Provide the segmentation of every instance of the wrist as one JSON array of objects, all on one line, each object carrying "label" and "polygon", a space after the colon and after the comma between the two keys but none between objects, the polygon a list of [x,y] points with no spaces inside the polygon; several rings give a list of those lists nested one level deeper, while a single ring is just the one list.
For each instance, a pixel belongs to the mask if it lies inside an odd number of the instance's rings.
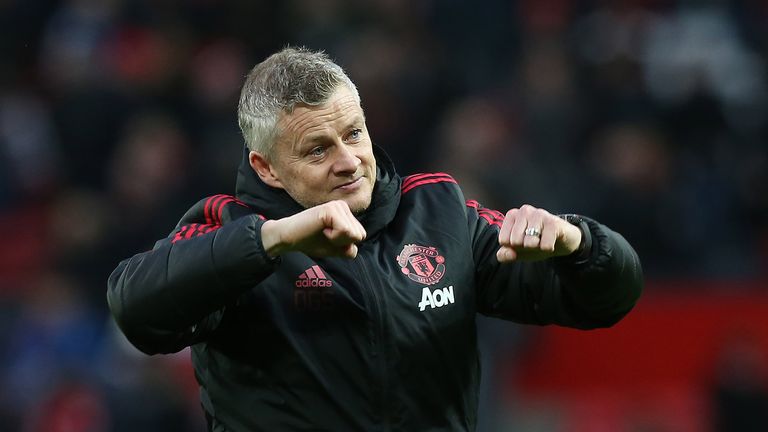
[{"label": "wrist", "polygon": [[581,216],[574,214],[557,215],[579,230],[581,235],[579,243],[576,247],[570,254],[566,256],[569,260],[573,260],[575,262],[583,262],[588,260],[591,253],[592,237],[587,223]]},{"label": "wrist", "polygon": [[278,220],[268,220],[263,223],[261,227],[261,239],[264,250],[269,257],[274,258],[286,252],[288,248],[286,244],[284,243],[281,231],[281,222]]}]

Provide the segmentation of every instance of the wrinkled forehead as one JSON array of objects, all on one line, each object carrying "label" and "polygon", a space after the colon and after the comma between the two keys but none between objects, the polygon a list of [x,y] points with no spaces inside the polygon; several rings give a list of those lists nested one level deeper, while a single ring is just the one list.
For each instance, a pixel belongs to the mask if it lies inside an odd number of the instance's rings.
[{"label": "wrinkled forehead", "polygon": [[355,94],[345,86],[341,86],[324,102],[318,105],[297,104],[291,112],[283,112],[278,120],[279,135],[278,142],[287,141],[294,145],[312,136],[325,133],[331,134],[340,133],[349,128],[356,125],[362,126],[365,120],[363,111]]}]

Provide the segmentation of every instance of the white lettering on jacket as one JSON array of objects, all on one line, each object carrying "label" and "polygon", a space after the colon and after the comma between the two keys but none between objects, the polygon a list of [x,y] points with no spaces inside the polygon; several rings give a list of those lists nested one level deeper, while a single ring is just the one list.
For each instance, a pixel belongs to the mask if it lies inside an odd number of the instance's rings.
[{"label": "white lettering on jacket", "polygon": [[422,291],[422,299],[418,305],[420,311],[424,311],[428,305],[430,308],[441,307],[445,305],[455,303],[453,285],[443,288],[439,288],[432,291],[427,287],[424,287]]}]

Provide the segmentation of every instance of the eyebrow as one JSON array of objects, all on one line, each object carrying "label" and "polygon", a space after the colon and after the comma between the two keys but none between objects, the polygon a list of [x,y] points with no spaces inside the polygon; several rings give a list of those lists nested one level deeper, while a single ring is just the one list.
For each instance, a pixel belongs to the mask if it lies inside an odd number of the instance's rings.
[{"label": "eyebrow", "polygon": [[360,114],[355,114],[350,123],[348,124],[351,126],[363,123],[365,122],[365,118],[364,115]]},{"label": "eyebrow", "polygon": [[[297,148],[303,149],[310,146],[320,142],[324,140],[326,136],[322,133],[318,134],[315,134],[309,137],[305,137],[298,145]],[[364,115],[360,114],[354,114],[350,121],[345,124],[344,129],[346,129],[360,125],[361,127],[364,123],[365,119]]]}]

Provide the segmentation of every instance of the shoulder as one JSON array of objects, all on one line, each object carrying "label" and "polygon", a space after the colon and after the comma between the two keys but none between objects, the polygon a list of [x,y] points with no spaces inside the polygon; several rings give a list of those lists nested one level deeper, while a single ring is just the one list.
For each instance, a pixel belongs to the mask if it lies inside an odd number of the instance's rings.
[{"label": "shoulder", "polygon": [[458,188],[458,182],[449,174],[441,172],[437,172],[435,173],[420,173],[409,175],[403,178],[401,189],[401,193],[404,195],[417,189],[422,190],[433,190],[437,188],[434,186],[451,186],[453,189]]},{"label": "shoulder", "polygon": [[225,194],[217,194],[202,198],[186,211],[171,234],[172,242],[194,237],[214,231],[227,223],[245,216],[256,214],[261,220],[266,218],[242,201],[231,195]]},{"label": "shoulder", "polygon": [[[503,213],[496,210],[483,207],[478,201],[471,199],[466,199],[457,181],[451,175],[441,172],[435,173],[420,173],[407,176],[403,178],[401,189],[403,196],[407,202],[424,202],[424,197],[428,202],[431,198],[443,208],[447,202],[455,202],[462,210],[462,214],[466,217],[467,213],[475,215],[477,219],[485,222],[489,225],[500,228],[505,217]],[[408,199],[415,196],[420,196],[414,200]]]},{"label": "shoulder", "polygon": [[433,173],[420,173],[407,176],[403,178],[401,185],[401,203],[407,207],[411,206],[418,209],[431,209],[440,211],[443,216],[449,215],[449,209],[459,210],[463,213],[465,199],[462,191],[456,179],[447,173],[439,172]]},{"label": "shoulder", "polygon": [[218,194],[209,196],[198,201],[186,214],[194,214],[198,220],[203,219],[206,223],[220,225],[248,214],[257,213],[256,210],[250,207],[245,203],[232,195],[224,194]]}]

